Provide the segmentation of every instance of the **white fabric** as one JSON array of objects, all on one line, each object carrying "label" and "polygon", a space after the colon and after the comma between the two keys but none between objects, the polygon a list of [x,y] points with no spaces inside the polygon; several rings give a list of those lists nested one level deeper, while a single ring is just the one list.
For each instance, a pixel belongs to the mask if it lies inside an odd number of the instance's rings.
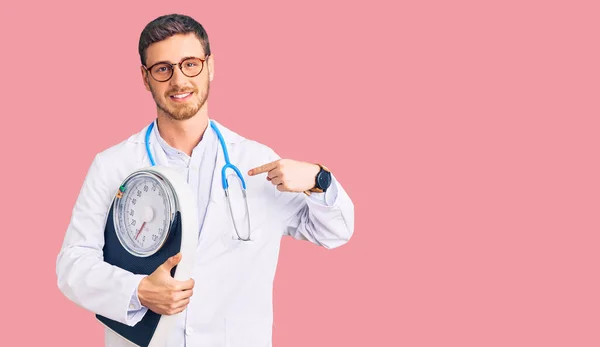
[{"label": "white fabric", "polygon": [[[169,346],[189,346],[266,347],[272,345],[272,288],[282,236],[287,235],[299,240],[305,240],[327,248],[335,248],[344,244],[351,238],[354,228],[354,205],[334,175],[331,188],[325,193],[314,193],[309,197],[302,193],[279,192],[266,178],[266,174],[248,177],[247,170],[278,159],[275,152],[263,144],[243,138],[217,122],[228,149],[231,162],[239,168],[246,180],[253,241],[245,242],[236,239],[221,183],[221,169],[224,164],[223,153],[213,130],[208,126],[204,138],[189,157],[166,144],[155,128],[150,144],[156,163],[178,168],[198,197],[201,227],[193,277],[195,281],[194,294],[169,342]],[[123,179],[133,171],[150,165],[144,142],[146,127],[128,139],[97,154],[91,165],[74,207],[72,216],[56,265],[58,285],[66,297],[87,310],[131,326],[141,320],[147,309],[140,306],[137,296],[137,287],[143,275],[131,273],[104,262],[102,252],[105,221],[115,193]],[[235,211],[244,211],[238,182],[232,170],[228,170],[229,184]],[[131,346],[107,328],[106,333],[106,346]],[[244,226],[241,231],[246,232],[244,220],[240,219],[237,225]]]}]

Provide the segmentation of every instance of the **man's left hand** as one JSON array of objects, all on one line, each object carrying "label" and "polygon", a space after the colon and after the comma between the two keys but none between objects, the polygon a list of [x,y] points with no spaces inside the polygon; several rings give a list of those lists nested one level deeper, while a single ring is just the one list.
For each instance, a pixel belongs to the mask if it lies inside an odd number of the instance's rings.
[{"label": "man's left hand", "polygon": [[252,176],[267,172],[267,178],[272,184],[276,186],[279,191],[298,192],[303,192],[315,187],[315,179],[320,169],[319,165],[311,163],[297,161],[289,159],[281,159],[252,169],[247,173]]}]

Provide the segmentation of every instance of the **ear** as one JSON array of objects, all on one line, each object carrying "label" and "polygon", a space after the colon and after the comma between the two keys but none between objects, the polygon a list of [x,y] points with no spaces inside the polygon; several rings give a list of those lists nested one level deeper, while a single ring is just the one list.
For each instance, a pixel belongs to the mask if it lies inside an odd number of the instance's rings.
[{"label": "ear", "polygon": [[208,65],[209,77],[209,81],[212,82],[214,77],[214,56],[212,53],[207,60]]},{"label": "ear", "polygon": [[150,92],[150,88],[148,78],[149,77],[147,72],[146,69],[142,66],[140,66],[143,82],[148,92],[149,90]]}]

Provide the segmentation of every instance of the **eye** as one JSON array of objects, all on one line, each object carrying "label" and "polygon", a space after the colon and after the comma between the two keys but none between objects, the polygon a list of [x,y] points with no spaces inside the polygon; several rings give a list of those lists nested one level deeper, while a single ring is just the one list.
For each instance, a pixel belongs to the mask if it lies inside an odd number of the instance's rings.
[{"label": "eye", "polygon": [[159,74],[163,74],[168,73],[171,69],[172,68],[168,65],[164,64],[159,64],[161,65],[158,65],[153,68],[152,69],[152,73]]}]

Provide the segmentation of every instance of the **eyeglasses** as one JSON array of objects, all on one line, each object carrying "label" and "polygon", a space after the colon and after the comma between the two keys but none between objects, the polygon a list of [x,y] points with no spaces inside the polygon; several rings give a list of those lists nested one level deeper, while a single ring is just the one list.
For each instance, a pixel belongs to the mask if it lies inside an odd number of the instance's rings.
[{"label": "eyeglasses", "polygon": [[169,80],[173,75],[174,71],[174,67],[178,65],[183,74],[188,77],[194,77],[199,75],[203,71],[204,63],[208,58],[208,55],[205,59],[201,59],[196,57],[189,57],[182,59],[179,63],[159,62],[153,65],[148,68],[144,66],[145,70],[149,72],[153,79],[159,82],[165,82]]}]

